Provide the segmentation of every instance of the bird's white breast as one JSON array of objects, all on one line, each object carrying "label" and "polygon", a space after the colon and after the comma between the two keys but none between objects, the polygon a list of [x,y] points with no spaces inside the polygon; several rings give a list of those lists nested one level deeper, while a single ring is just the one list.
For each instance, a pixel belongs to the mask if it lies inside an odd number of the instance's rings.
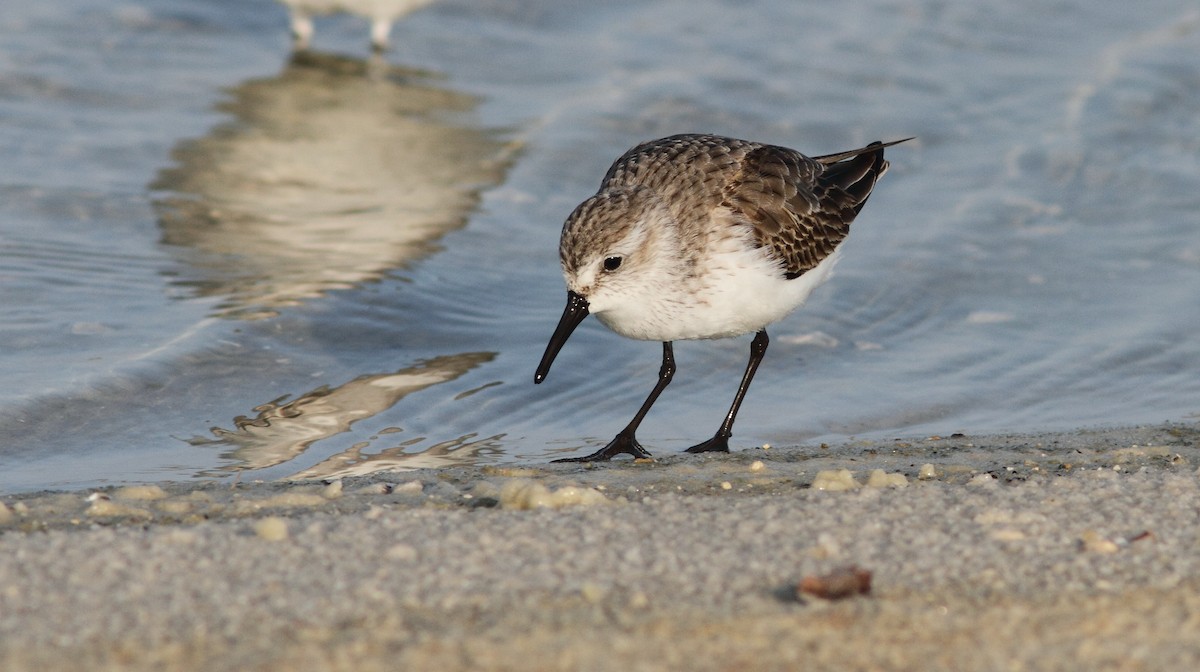
[{"label": "bird's white breast", "polygon": [[840,255],[838,249],[814,268],[798,278],[790,280],[784,278],[776,262],[761,248],[753,249],[739,246],[733,249],[711,251],[701,275],[694,277],[664,277],[632,287],[625,287],[620,297],[611,297],[592,307],[592,311],[602,323],[617,333],[634,339],[664,341],[731,337],[757,331],[782,318],[804,303],[814,289],[828,279]]}]

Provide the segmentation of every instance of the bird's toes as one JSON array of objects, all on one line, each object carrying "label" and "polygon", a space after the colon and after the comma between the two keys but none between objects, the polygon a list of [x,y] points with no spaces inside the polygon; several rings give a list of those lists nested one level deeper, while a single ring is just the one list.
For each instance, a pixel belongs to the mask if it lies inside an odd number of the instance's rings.
[{"label": "bird's toes", "polygon": [[730,452],[728,444],[728,437],[717,435],[712,438],[689,448],[684,452],[693,453],[716,452]]},{"label": "bird's toes", "polygon": [[555,459],[553,463],[579,463],[603,461],[607,461],[620,454],[629,454],[636,459],[643,458],[648,459],[652,458],[651,454],[645,450],[632,434],[621,433],[603,448],[593,454],[581,457]]}]

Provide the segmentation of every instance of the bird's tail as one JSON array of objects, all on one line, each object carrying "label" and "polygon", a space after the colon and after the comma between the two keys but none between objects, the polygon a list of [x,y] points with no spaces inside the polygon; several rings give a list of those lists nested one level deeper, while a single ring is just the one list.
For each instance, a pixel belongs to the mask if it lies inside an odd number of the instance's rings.
[{"label": "bird's tail", "polygon": [[884,158],[884,148],[914,139],[911,137],[886,143],[876,141],[862,148],[811,158],[827,167],[818,180],[826,187],[839,189],[851,197],[855,212],[861,211],[873,189],[877,180],[887,171],[889,164]]}]

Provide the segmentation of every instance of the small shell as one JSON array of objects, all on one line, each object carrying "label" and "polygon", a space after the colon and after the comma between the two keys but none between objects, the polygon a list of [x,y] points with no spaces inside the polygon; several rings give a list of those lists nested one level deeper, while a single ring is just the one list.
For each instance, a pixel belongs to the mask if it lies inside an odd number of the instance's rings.
[{"label": "small shell", "polygon": [[832,600],[841,599],[870,592],[872,573],[855,565],[850,565],[837,568],[824,575],[810,575],[803,578],[797,586],[797,597],[802,599],[805,594],[824,599]]}]

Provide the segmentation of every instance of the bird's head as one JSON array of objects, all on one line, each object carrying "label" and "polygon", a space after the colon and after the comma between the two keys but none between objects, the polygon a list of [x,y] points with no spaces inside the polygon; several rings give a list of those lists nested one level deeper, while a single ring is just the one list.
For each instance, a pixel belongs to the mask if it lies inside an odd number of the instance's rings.
[{"label": "bird's head", "polygon": [[556,355],[576,327],[589,314],[596,314],[601,321],[618,333],[625,333],[623,326],[632,322],[654,302],[648,298],[670,277],[671,258],[662,253],[669,237],[674,235],[672,213],[653,191],[645,189],[616,189],[603,191],[582,202],[565,222],[560,241],[560,260],[568,290],[567,306],[551,339],[535,375],[535,383],[540,383],[545,377]]}]

